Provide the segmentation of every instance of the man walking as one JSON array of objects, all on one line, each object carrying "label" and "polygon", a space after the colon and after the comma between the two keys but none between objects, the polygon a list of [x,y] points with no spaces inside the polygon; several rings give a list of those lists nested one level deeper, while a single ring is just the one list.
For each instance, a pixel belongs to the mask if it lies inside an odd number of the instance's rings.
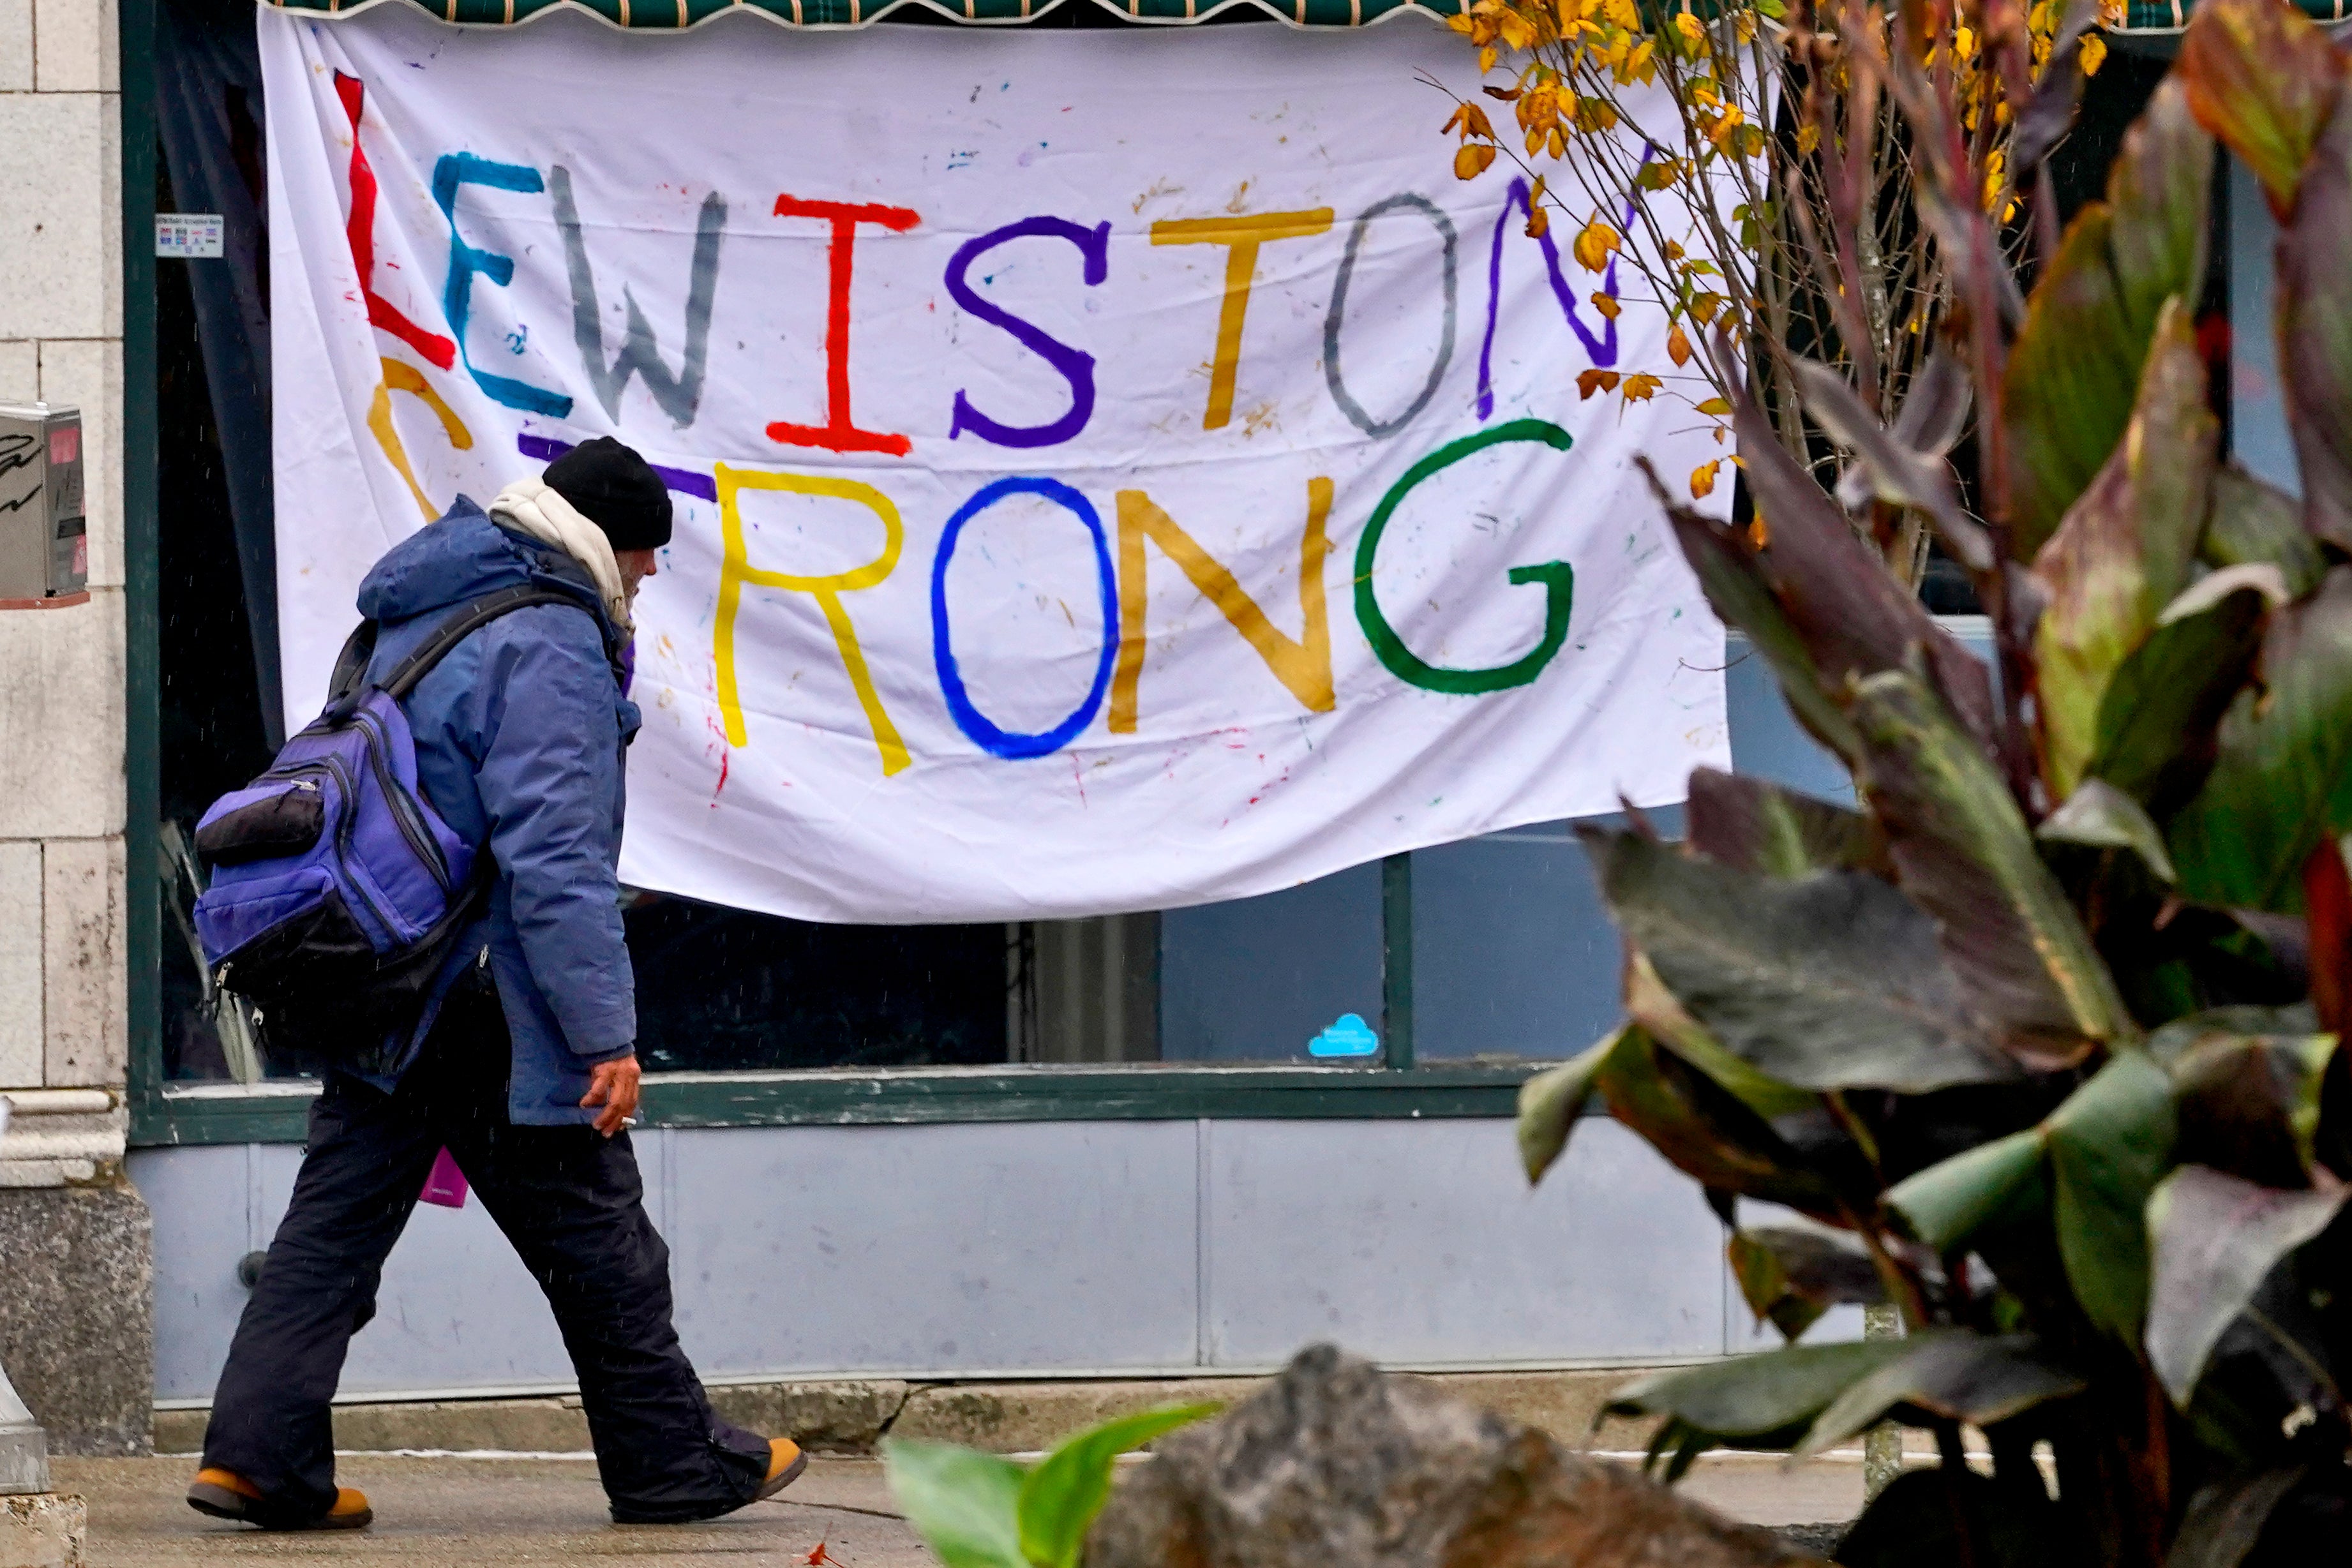
[{"label": "man walking", "polygon": [[404,699],[423,791],[451,829],[490,852],[497,871],[485,908],[442,970],[409,1048],[383,1077],[331,1071],[312,1112],[306,1155],[291,1201],[240,1322],[218,1387],[190,1505],[207,1513],[276,1529],[360,1528],[373,1517],[362,1494],[336,1485],[330,1409],[352,1335],[373,1317],[381,1268],[445,1146],[548,1296],[572,1360],[614,1519],[663,1523],[712,1518],[782,1490],[806,1465],[795,1444],[743,1432],[715,1416],[673,1330],[667,1249],[647,1218],[629,1135],[639,1096],[633,978],[617,903],[624,749],[640,720],[615,677],[634,597],[672,532],[665,484],[633,449],[599,437],[502,492],[487,515],[467,499],[386,554],[362,581],[357,607],[379,627],[366,677],[377,681],[461,605],[519,584],[555,590],[575,601],[516,610],[467,634]]}]

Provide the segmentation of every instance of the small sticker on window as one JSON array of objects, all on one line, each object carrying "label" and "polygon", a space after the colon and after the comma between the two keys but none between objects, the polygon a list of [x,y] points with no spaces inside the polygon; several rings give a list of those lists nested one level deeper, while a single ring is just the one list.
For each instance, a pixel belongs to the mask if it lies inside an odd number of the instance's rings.
[{"label": "small sticker on window", "polygon": [[158,214],[155,218],[155,253],[158,257],[190,259],[217,259],[224,256],[224,223],[220,214]]}]

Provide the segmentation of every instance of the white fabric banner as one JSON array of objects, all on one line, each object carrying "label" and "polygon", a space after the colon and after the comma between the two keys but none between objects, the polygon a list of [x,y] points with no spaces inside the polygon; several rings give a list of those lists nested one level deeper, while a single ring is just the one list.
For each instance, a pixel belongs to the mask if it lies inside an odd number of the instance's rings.
[{"label": "white fabric banner", "polygon": [[314,715],[369,564],[463,493],[481,504],[573,442],[612,434],[668,472],[677,531],[638,602],[625,880],[643,887],[808,919],[885,923],[1048,918],[1196,904],[1277,890],[1390,853],[1528,822],[1679,800],[1694,764],[1727,764],[1721,637],[1631,459],[1645,452],[1671,476],[1722,455],[1683,403],[1578,397],[1588,366],[1669,373],[1662,313],[1633,298],[1609,321],[1560,235],[1525,237],[1525,190],[1504,167],[1461,183],[1437,129],[1452,107],[1419,73],[1475,91],[1472,52],[1418,18],[1344,36],[1265,26],[1078,32],[899,28],[810,36],[727,17],[680,37],[626,36],[565,14],[518,29],[463,31],[387,5],[337,24],[261,12],[269,136],[278,572],[289,721]]}]

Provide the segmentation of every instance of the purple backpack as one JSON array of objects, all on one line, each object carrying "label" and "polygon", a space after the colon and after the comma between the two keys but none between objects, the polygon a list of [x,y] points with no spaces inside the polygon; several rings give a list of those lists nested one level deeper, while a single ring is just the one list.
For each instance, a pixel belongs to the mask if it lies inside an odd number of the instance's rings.
[{"label": "purple backpack", "polygon": [[399,701],[465,636],[493,619],[533,604],[583,604],[562,591],[522,584],[463,605],[373,686],[363,683],[376,623],[362,622],[339,659],[333,695],[320,716],[288,741],[267,773],[214,803],[196,827],[195,849],[213,874],[194,907],[195,927],[215,985],[249,999],[268,1042],[360,1071],[386,1071],[396,1059],[451,946],[474,916],[496,869],[490,858],[450,830],[419,789],[412,734]]}]

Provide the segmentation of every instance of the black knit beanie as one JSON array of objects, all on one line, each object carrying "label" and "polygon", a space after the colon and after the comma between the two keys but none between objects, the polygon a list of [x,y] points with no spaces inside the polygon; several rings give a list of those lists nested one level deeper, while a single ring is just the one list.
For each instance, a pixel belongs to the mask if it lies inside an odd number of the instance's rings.
[{"label": "black knit beanie", "polygon": [[610,437],[595,437],[562,455],[545,468],[542,480],[604,532],[615,551],[657,549],[669,543],[672,533],[672,505],[665,482],[636,451]]}]

